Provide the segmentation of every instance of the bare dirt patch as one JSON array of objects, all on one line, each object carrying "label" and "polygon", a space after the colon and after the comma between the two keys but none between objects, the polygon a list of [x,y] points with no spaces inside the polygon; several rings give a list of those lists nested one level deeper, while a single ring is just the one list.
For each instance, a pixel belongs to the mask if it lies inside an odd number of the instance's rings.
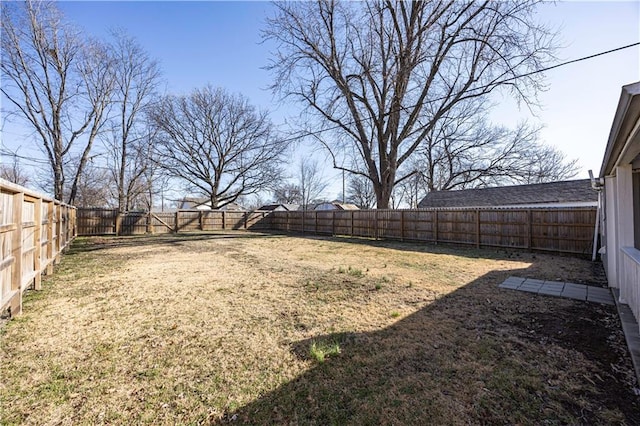
[{"label": "bare dirt patch", "polygon": [[604,285],[602,270],[586,260],[515,252],[443,248],[439,246],[322,238],[302,238],[237,232],[224,234],[79,239],[41,292],[30,294],[23,315],[5,326],[0,337],[0,418],[3,423],[48,424],[97,423],[202,424],[226,422],[249,424],[640,424],[640,411],[631,364],[613,307],[498,289],[497,285],[510,275]]}]

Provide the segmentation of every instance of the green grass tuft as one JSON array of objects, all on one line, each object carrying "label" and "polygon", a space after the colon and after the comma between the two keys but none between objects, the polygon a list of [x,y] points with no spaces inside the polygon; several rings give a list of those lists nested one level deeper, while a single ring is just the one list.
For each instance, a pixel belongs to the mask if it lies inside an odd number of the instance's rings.
[{"label": "green grass tuft", "polygon": [[333,341],[326,343],[320,343],[315,341],[311,343],[310,352],[310,356],[314,359],[319,363],[323,363],[327,357],[336,355],[341,353],[340,347],[338,343]]}]

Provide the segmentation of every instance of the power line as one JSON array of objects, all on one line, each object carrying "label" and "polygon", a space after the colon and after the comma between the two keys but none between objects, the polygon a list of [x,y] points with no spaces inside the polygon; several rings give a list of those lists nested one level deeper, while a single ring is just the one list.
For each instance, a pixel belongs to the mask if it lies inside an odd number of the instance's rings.
[{"label": "power line", "polygon": [[[570,60],[557,64],[527,73],[510,77],[495,83],[475,87],[468,90],[470,92],[486,89],[493,86],[498,86],[514,80],[527,77],[575,63],[580,62],[613,53],[636,46],[640,46],[640,41],[634,43],[582,57]],[[283,142],[292,142],[308,136],[316,136],[322,133],[342,128],[342,125],[336,125],[313,131],[308,131],[303,134],[284,139]],[[414,108],[419,106],[419,104],[415,104],[411,106],[401,107],[397,110],[392,110],[385,114],[386,115],[397,112]],[[371,121],[372,117],[365,117],[359,120],[354,120],[344,123],[344,125],[352,125],[358,122]],[[426,101],[426,103],[431,103],[447,99],[447,95],[442,97],[433,99]]]},{"label": "power line", "polygon": [[[630,44],[563,62],[537,70],[522,74],[510,77],[494,83],[475,87],[468,90],[470,92],[486,89],[493,86],[498,86],[518,79],[527,77],[555,69],[572,64],[588,60],[613,53],[633,47],[640,46],[640,42],[636,42]],[[308,131],[300,132],[298,135],[283,139],[282,142],[293,142],[308,136],[316,136],[326,132],[342,128],[343,126],[339,125],[336,125],[313,131]],[[0,152],[1,155],[11,156],[38,164],[49,164],[48,160],[43,160],[21,156],[15,153]],[[419,104],[415,104],[411,106],[401,107],[397,110],[390,110],[386,115],[404,110],[414,108],[419,106]],[[447,99],[447,96],[437,98],[429,100],[426,103],[431,103]],[[343,125],[352,125],[357,123],[357,119],[347,122]],[[372,117],[364,117],[358,122],[371,121]],[[99,168],[105,168],[100,166],[93,166]]]},{"label": "power line", "polygon": [[0,155],[4,156],[5,157],[11,157],[27,161],[25,162],[30,162],[34,164],[44,164],[48,165],[49,161],[32,157],[29,157],[23,156],[11,151],[3,149],[0,153]]}]

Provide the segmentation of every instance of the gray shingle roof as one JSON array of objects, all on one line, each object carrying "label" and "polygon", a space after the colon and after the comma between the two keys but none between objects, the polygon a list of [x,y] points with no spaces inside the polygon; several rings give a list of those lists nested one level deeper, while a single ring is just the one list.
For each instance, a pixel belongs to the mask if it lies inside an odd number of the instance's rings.
[{"label": "gray shingle roof", "polygon": [[419,208],[473,207],[489,207],[523,205],[558,203],[597,202],[597,192],[591,188],[591,183],[589,179],[577,180],[525,185],[507,186],[477,189],[442,191],[429,192],[419,204]]}]

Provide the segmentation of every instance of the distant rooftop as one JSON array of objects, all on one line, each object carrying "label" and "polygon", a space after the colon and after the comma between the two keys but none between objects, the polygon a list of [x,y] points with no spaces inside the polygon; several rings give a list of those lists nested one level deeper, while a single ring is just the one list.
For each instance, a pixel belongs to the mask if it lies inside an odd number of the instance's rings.
[{"label": "distant rooftop", "polygon": [[299,210],[300,206],[299,204],[274,203],[276,204],[267,204],[262,206],[258,208],[258,210],[262,210],[271,211],[275,210],[294,211]]},{"label": "distant rooftop", "polygon": [[428,193],[424,199],[419,203],[419,208],[451,208],[474,207],[497,207],[506,206],[559,204],[570,205],[596,205],[598,196],[596,191],[591,188],[591,183],[589,179],[534,184],[494,187],[489,188],[445,191],[435,191]]}]

